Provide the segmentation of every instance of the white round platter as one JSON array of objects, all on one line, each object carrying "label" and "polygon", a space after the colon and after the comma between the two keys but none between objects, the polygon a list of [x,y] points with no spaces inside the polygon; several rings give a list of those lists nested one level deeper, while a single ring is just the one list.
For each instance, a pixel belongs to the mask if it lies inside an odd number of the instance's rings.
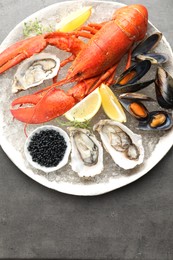
[{"label": "white round platter", "polygon": [[[173,129],[163,133],[150,133],[137,130],[136,129],[137,122],[130,118],[126,125],[133,131],[142,135],[145,151],[145,159],[143,164],[132,170],[125,171],[116,166],[109,155],[105,151],[104,160],[104,170],[102,173],[91,180],[85,180],[78,177],[77,174],[72,171],[69,164],[59,171],[47,174],[33,168],[28,163],[24,155],[24,145],[26,138],[23,130],[24,124],[13,119],[9,109],[10,109],[10,105],[15,96],[11,92],[11,83],[15,72],[18,66],[16,66],[0,76],[1,89],[0,92],[0,141],[2,148],[14,164],[25,174],[37,182],[47,187],[58,191],[69,194],[87,196],[100,195],[124,186],[135,181],[150,171],[166,154],[172,146],[173,142]],[[90,18],[89,22],[100,22],[112,17],[113,11],[124,5],[120,3],[107,1],[86,1],[73,1],[61,2],[47,7],[35,13],[27,18],[16,26],[5,39],[0,47],[0,52],[13,43],[23,38],[22,31],[24,22],[27,22],[36,18],[46,23],[59,21],[69,13],[69,12],[74,11],[84,6],[93,6],[93,13]],[[161,43],[157,46],[156,51],[165,52],[169,55],[169,60],[164,66],[170,72],[173,68],[173,55],[169,44],[163,36]],[[149,22],[148,31],[148,35],[158,30]],[[66,57],[64,52],[56,50],[52,46],[51,51],[57,53],[61,58]],[[105,117],[102,110],[93,121],[96,122],[103,117],[104,119]],[[28,133],[34,130],[39,125],[30,125],[27,129]],[[149,78],[155,74],[155,68],[153,68],[151,72],[146,76]],[[151,90],[145,90],[150,94],[154,93],[154,84]],[[59,126],[56,120],[47,123]],[[30,92],[19,93],[17,97],[29,93]],[[31,91],[32,93],[38,90],[37,88]],[[45,51],[49,50],[49,46]]]}]

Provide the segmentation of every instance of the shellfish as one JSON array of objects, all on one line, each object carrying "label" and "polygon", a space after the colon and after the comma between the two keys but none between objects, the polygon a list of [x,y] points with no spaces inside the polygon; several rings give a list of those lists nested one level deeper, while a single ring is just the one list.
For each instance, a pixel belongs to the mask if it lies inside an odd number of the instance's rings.
[{"label": "shellfish", "polygon": [[149,70],[151,66],[151,62],[148,60],[144,60],[132,66],[121,74],[117,80],[116,83],[112,85],[112,89],[113,88],[115,93],[116,93],[135,92],[144,88],[145,88],[154,82],[154,79],[149,80],[144,82],[138,82],[138,80],[142,78]]},{"label": "shellfish", "polygon": [[90,132],[89,130],[85,129],[71,127],[69,128],[68,128],[70,135],[72,149],[71,156],[71,166],[73,171],[77,172],[80,177],[93,177],[96,175],[101,173],[103,169],[103,149],[100,142],[96,139],[95,135]]},{"label": "shellfish", "polygon": [[141,130],[152,130],[156,131],[163,130],[168,130],[172,127],[173,123],[172,115],[169,113],[165,111],[153,111],[149,113],[147,119],[143,121],[140,121],[138,126],[137,128]]},{"label": "shellfish", "polygon": [[155,86],[156,94],[158,102],[161,107],[169,109],[169,108],[173,108],[173,77],[161,67],[158,67],[157,70],[156,75]]},{"label": "shellfish", "polygon": [[14,78],[12,86],[12,93],[17,93],[18,91],[25,90],[32,87],[40,85],[44,80],[50,79],[56,76],[58,72],[60,65],[60,59],[56,57],[57,56],[49,53],[41,53],[35,55],[21,63],[18,68],[16,73],[14,76]]},{"label": "shellfish", "polygon": [[127,127],[121,123],[105,119],[107,120],[101,120],[95,125],[93,129],[98,131],[100,135],[103,144],[106,150],[111,156],[115,163],[122,168],[126,170],[131,169],[142,163],[144,159],[144,149],[142,143],[142,138],[141,136],[134,133]]},{"label": "shellfish", "polygon": [[123,106],[131,115],[139,120],[143,120],[147,118],[148,116],[148,112],[149,114],[148,110],[145,105],[138,100],[134,100],[122,99],[120,101]]},{"label": "shellfish", "polygon": [[153,64],[160,64],[164,63],[168,60],[168,56],[166,54],[162,53],[149,53],[149,51],[153,50],[159,43],[161,41],[162,37],[162,33],[158,32],[156,32],[148,37],[143,41],[136,46],[132,53],[132,59],[138,60],[139,61],[144,60],[148,60]]}]

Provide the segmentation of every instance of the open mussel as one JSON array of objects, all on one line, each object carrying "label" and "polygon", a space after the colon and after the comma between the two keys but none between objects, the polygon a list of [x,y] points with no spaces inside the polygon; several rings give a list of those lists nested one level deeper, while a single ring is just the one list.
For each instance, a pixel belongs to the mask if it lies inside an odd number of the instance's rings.
[{"label": "open mussel", "polygon": [[150,97],[149,98],[146,94],[138,93],[124,93],[119,96],[120,100],[120,102],[125,109],[134,117],[139,120],[146,120],[148,117],[149,112],[148,110],[143,103],[140,102],[143,101],[154,101],[154,99]]},{"label": "open mussel", "polygon": [[132,84],[136,82],[140,79],[148,72],[151,67],[151,62],[149,61],[143,61],[141,62],[133,65],[128,69],[121,74],[117,80],[116,84],[121,86],[127,84]]},{"label": "open mussel", "polygon": [[121,86],[113,85],[113,87],[117,87],[114,90],[114,92],[118,94],[128,92],[134,92],[138,91],[147,87],[154,82],[154,79],[151,79],[153,80],[149,80],[144,82],[137,82],[133,84],[129,84]]},{"label": "open mussel", "polygon": [[134,117],[139,120],[146,120],[148,117],[149,112],[147,108],[138,100],[133,100],[121,99],[120,101],[123,107]]},{"label": "open mussel", "polygon": [[168,56],[166,54],[162,53],[148,53],[152,50],[157,46],[160,41],[162,37],[162,33],[158,32],[156,32],[137,45],[135,49],[133,50],[132,55],[132,59],[135,60],[139,61],[144,60],[148,60],[153,64],[160,64],[164,63],[168,60]]},{"label": "open mussel", "polygon": [[162,107],[167,109],[172,108],[173,108],[173,77],[169,74],[163,68],[159,67],[157,69],[155,83],[156,96],[159,104]]},{"label": "open mussel", "polygon": [[172,117],[172,115],[171,114],[166,112],[167,111],[153,111],[148,114],[148,116],[147,120],[141,121],[140,121],[138,126],[137,128],[141,130],[167,130],[171,128],[173,124]]},{"label": "open mussel", "polygon": [[132,53],[132,57],[135,57],[140,54],[145,54],[147,53],[156,47],[160,41],[162,37],[162,33],[158,32],[157,32],[153,34],[148,37],[138,44],[134,49]]},{"label": "open mussel", "polygon": [[148,86],[154,82],[154,80],[153,79],[148,81],[142,82],[136,82],[140,79],[148,72],[151,66],[151,62],[147,60],[143,61],[142,61],[132,66],[121,74],[117,80],[115,84],[112,85],[112,87],[116,93],[135,92],[144,88]]}]

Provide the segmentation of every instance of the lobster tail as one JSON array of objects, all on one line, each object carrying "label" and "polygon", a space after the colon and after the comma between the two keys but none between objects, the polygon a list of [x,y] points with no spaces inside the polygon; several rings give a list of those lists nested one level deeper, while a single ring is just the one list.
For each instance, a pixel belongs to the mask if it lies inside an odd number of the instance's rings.
[{"label": "lobster tail", "polygon": [[135,5],[126,6],[121,8],[116,11],[113,17],[114,18],[116,23],[123,32],[130,38],[134,41],[138,41],[142,40],[145,36],[147,30],[148,18],[148,12],[146,8],[142,5],[138,4],[133,4]]}]

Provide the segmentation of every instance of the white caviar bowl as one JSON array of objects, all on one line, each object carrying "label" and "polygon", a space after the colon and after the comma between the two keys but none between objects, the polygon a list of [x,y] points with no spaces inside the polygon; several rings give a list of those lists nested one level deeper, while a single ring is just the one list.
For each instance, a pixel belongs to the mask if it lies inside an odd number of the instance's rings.
[{"label": "white caviar bowl", "polygon": [[[37,128],[33,131],[31,133],[27,138],[24,147],[24,153],[28,162],[35,168],[42,171],[47,173],[52,172],[58,170],[64,166],[68,163],[69,157],[71,150],[71,146],[70,139],[67,133],[62,129],[58,127],[51,125],[44,125],[46,126],[41,126]],[[33,161],[32,157],[28,149],[29,144],[32,138],[35,134],[45,130],[54,130],[60,134],[64,139],[66,143],[67,147],[65,151],[65,153],[62,160],[58,163],[58,165],[53,167],[49,167],[43,166],[38,163]]]}]

